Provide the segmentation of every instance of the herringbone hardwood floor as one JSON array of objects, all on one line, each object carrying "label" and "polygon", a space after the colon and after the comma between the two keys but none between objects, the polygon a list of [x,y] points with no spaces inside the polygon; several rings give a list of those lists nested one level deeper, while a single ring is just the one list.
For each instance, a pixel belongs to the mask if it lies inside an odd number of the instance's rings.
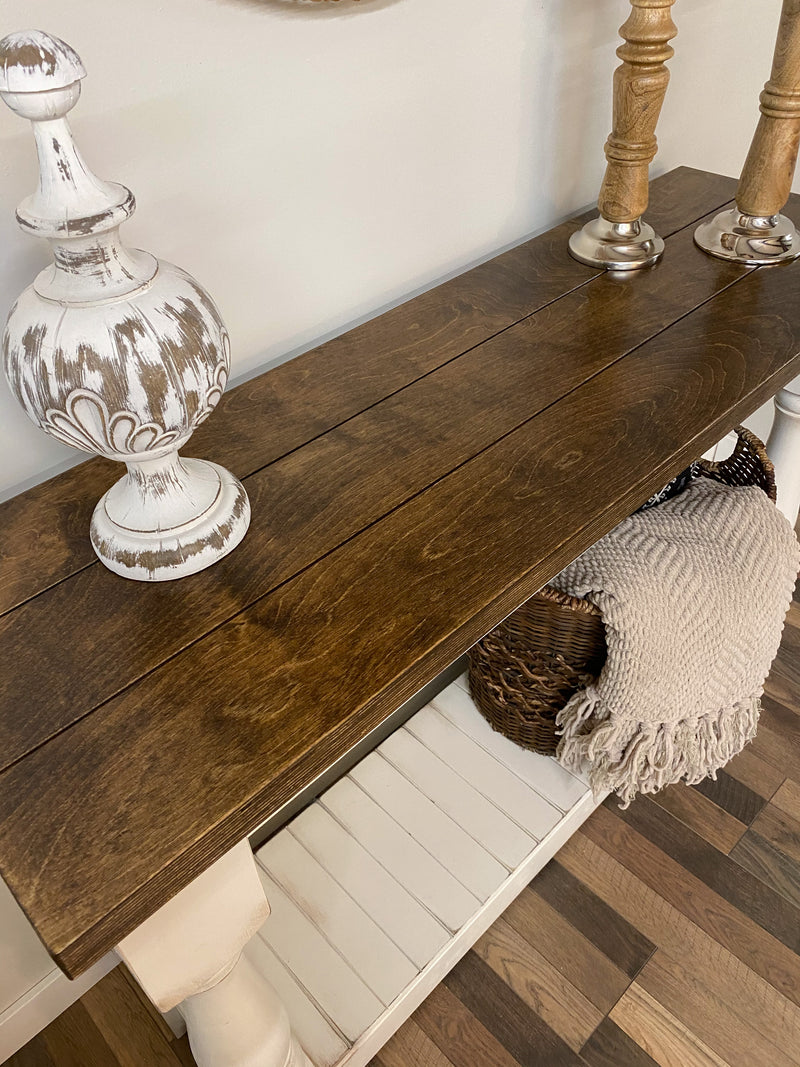
[{"label": "herringbone hardwood floor", "polygon": [[[674,786],[654,798],[640,798],[624,813],[611,801],[600,808],[465,957],[372,1062],[372,1067],[745,1067],[798,1067],[800,1063],[800,599],[794,600],[780,651],[769,678],[758,736],[717,778],[695,787]],[[178,1042],[118,968],[9,1061],[10,1067],[176,1067],[194,1063],[185,1038]]]}]

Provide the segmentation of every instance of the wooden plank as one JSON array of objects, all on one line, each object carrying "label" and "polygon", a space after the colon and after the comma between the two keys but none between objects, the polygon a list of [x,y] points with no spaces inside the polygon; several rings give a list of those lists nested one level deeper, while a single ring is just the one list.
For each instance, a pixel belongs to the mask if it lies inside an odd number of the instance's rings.
[{"label": "wooden plank", "polygon": [[376,752],[370,754],[351,770],[350,776],[386,813],[444,866],[463,885],[482,902],[495,891],[509,872],[471,836],[410,783],[397,769]]},{"label": "wooden plank", "polygon": [[[718,771],[716,779],[707,778],[691,787],[696,791],[709,799],[739,822],[749,826],[763,806],[764,797],[731,774],[731,768],[729,764],[725,770]],[[750,750],[746,748],[737,759],[747,754]],[[754,766],[754,770],[757,774],[764,769]],[[766,775],[764,780],[768,782],[772,776]]]},{"label": "wooden plank", "polygon": [[758,878],[746,871],[733,859],[722,855],[667,813],[660,812],[648,797],[639,797],[636,805],[619,812],[619,817],[645,836],[656,846],[701,880],[714,891],[750,917],[794,952],[800,954],[800,913],[796,908]]},{"label": "wooden plank", "polygon": [[351,780],[347,778],[340,781],[324,794],[321,803],[372,855],[402,885],[418,899],[451,932],[458,930],[479,907],[479,901],[440,863],[404,830]]},{"label": "wooden plank", "polygon": [[687,826],[721,852],[728,854],[746,832],[747,826],[730,815],[700,792],[682,783],[677,783],[662,790],[653,797],[654,802]]},{"label": "wooden plank", "polygon": [[[225,394],[215,414],[192,436],[192,454],[210,457],[243,477],[310,440],[423,374],[451,359],[593,277],[596,273],[563,255],[576,218],[409,301]],[[94,459],[0,505],[0,574],[0,614],[94,561],[86,533],[96,501],[119,474],[120,466]],[[720,207],[735,194],[733,179],[681,167],[651,182],[648,216],[664,237]],[[34,555],[28,549],[34,540],[38,548]]]},{"label": "wooden plank", "polygon": [[475,1063],[490,1063],[495,1067],[519,1067],[519,1063],[494,1035],[474,1016],[457,996],[442,985],[437,987],[416,1012],[415,1021],[455,1067],[475,1067]]},{"label": "wooden plank", "polygon": [[262,867],[259,872],[271,909],[271,915],[258,934],[346,1038],[352,1041],[359,1037],[382,1012],[383,1006],[380,1001],[325,938],[319,930],[299,909]]},{"label": "wooden plank", "polygon": [[445,944],[449,936],[447,930],[402,886],[320,804],[314,804],[292,821],[289,830],[387,934],[421,970]]},{"label": "wooden plank", "polygon": [[[777,847],[759,834],[749,830],[731,852],[731,857],[739,865],[777,893],[786,901],[800,909],[800,862],[787,855]],[[794,836],[795,850],[800,849],[800,837]],[[800,926],[800,912],[796,921]]]},{"label": "wooden plank", "polygon": [[766,800],[773,796],[785,778],[784,774],[756,754],[753,749],[752,744],[749,744],[725,766],[727,775],[744,785],[757,796]]},{"label": "wooden plank", "polygon": [[[677,911],[688,919],[796,1005],[800,1005],[800,957],[766,931],[746,913],[712,890],[706,883],[672,859],[607,809],[600,807],[581,833],[608,853]],[[571,840],[559,860],[568,865],[574,846]],[[582,870],[579,876],[597,892],[597,887]],[[614,900],[626,915],[620,897]]]},{"label": "wooden plank", "polygon": [[404,727],[391,735],[380,746],[381,753],[438,806],[463,826],[468,825],[470,832],[479,843],[510,870],[517,866],[534,848],[535,840],[456,772],[438,755],[423,744]]},{"label": "wooden plank", "polygon": [[771,804],[794,820],[800,823],[800,783],[792,780],[786,780],[772,797]]},{"label": "wooden plank", "polygon": [[496,731],[490,728],[471,698],[460,686],[454,684],[448,687],[435,697],[432,705],[460,729],[474,739],[488,752],[561,811],[565,811],[578,801],[585,791],[587,783],[563,768],[553,759],[522,748]]},{"label": "wooden plank", "polygon": [[629,977],[546,902],[527,888],[509,907],[505,916],[506,921],[542,955],[563,974],[565,978],[605,1015],[629,985]]},{"label": "wooden plank", "polygon": [[273,987],[286,1008],[293,1030],[315,1067],[333,1067],[346,1052],[349,1046],[345,1039],[281,962],[262,938],[256,937],[249,942],[245,950],[248,959]]},{"label": "wooden plank", "polygon": [[612,1021],[607,1016],[600,1024],[581,1051],[582,1059],[591,1067],[644,1067],[657,1067],[656,1062],[634,1041]]},{"label": "wooden plank", "polygon": [[420,1028],[414,1021],[408,1020],[381,1050],[377,1057],[371,1061],[370,1067],[422,1067],[452,1067],[452,1063]]},{"label": "wooden plank", "polygon": [[603,1018],[602,1013],[523,937],[501,918],[473,945],[473,950],[498,976],[534,1012],[574,1051],[578,1052]]},{"label": "wooden plank", "polygon": [[787,1055],[773,1041],[769,1040],[747,1023],[746,1016],[753,1013],[747,1005],[739,1004],[737,1011],[727,1002],[709,990],[689,967],[683,966],[669,954],[659,949],[645,966],[636,980],[637,986],[647,991],[650,996],[682,1023],[709,1048],[733,1067],[796,1067],[796,1060],[793,1054]]},{"label": "wooden plank", "polygon": [[[631,289],[603,272],[592,281],[598,294],[570,293],[455,360],[413,381],[283,457],[255,471],[247,481],[253,516],[245,543],[208,571],[154,589],[146,583],[123,583],[97,563],[0,620],[0,652],[18,667],[0,680],[0,768],[10,763],[253,603],[389,512],[413,497],[695,307],[743,277],[743,268],[709,259],[692,248],[693,229],[683,229],[671,239],[671,258]],[[93,634],[100,631],[108,643],[126,647],[126,656],[96,657]],[[17,715],[2,714],[23,699],[27,709],[23,732]],[[386,377],[382,362],[372,370],[376,380]],[[93,626],[81,626],[75,615],[92,618]],[[587,345],[586,329],[592,329],[593,345]],[[574,324],[590,319],[581,330]]]},{"label": "wooden plank", "polygon": [[559,821],[560,812],[486,751],[477,746],[450,721],[429,705],[414,716],[406,725],[409,732],[434,751],[446,753],[448,764],[466,780],[470,782],[492,803],[506,814],[536,840],[543,838]]},{"label": "wooden plank", "polygon": [[580,1067],[580,1059],[534,1010],[508,986],[504,984],[491,968],[473,952],[469,952],[460,963],[447,974],[443,983],[497,1039],[519,1063],[545,1062],[551,1067]]},{"label": "wooden plank", "polygon": [[610,1018],[653,1058],[662,1067],[730,1067],[635,982],[610,1012]]},{"label": "wooden plank", "polygon": [[[789,1001],[766,980],[747,967],[712,935],[704,930],[599,847],[579,833],[563,850],[560,857],[577,879],[589,885],[602,899],[620,909],[628,920],[672,958],[676,958],[719,1000],[735,1011],[745,1010],[745,1021],[769,1040],[784,1048],[800,1047],[800,1009]],[[730,928],[727,915],[718,919],[720,932],[727,933]],[[687,894],[694,891],[689,883],[685,888]]]},{"label": "wooden plank", "polygon": [[655,950],[655,944],[634,925],[624,919],[615,908],[611,907],[593,893],[555,859],[545,867],[530,884],[531,890],[545,901],[630,978],[634,977]]},{"label": "wooden plank", "polygon": [[[314,777],[447,662],[455,657],[692,457],[796,372],[800,345],[792,326],[799,295],[790,270],[755,273],[686,317],[422,494],[326,557],[320,571],[313,567],[0,775],[0,852],[8,879],[50,949],[66,969],[80,970]],[[171,805],[144,804],[140,772],[144,766],[151,782],[169,782]],[[49,831],[54,813],[75,831],[54,841]],[[350,666],[344,675],[329,670],[336,647]],[[119,841],[137,842],[120,862]],[[183,739],[192,735],[191,761]],[[533,560],[531,544],[543,548]]]},{"label": "wooden plank", "polygon": [[289,832],[285,830],[279,833],[257,852],[257,860],[299,909],[308,917],[384,1005],[388,1005],[417,974],[417,968],[378,926]]}]

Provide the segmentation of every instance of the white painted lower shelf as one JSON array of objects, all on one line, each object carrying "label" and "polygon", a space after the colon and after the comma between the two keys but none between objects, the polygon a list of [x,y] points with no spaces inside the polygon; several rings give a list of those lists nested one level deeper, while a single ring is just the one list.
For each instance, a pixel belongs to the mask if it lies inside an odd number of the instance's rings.
[{"label": "white painted lower shelf", "polygon": [[491,730],[468,695],[465,675],[434,699],[255,853],[273,913],[245,951],[283,999],[299,1040],[315,1067],[363,1067],[596,807],[587,783],[567,772],[552,759],[525,751]]}]

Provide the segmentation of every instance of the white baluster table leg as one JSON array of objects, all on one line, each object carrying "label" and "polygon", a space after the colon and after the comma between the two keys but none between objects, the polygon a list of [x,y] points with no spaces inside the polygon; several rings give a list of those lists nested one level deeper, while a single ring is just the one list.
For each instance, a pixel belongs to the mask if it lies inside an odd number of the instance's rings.
[{"label": "white baluster table leg", "polygon": [[794,526],[800,511],[800,375],[777,393],[774,401],[775,411],[773,426],[767,442],[767,451],[775,466],[777,489],[777,506]]},{"label": "white baluster table leg", "polygon": [[199,1067],[313,1067],[292,1034],[287,1013],[277,994],[241,952],[268,916],[269,908],[249,844],[244,840],[116,946],[118,953],[157,1008],[164,1013],[177,1005],[185,1019],[192,1051]]}]

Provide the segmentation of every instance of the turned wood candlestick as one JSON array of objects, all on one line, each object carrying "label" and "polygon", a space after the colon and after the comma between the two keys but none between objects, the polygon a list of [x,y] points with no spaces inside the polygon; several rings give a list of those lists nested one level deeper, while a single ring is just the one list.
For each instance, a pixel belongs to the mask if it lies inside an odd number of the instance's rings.
[{"label": "turned wood candlestick", "polygon": [[23,231],[49,240],[55,259],[21,295],[8,316],[3,344],[5,370],[10,387],[31,419],[52,436],[77,448],[127,463],[128,473],[103,496],[94,511],[90,534],[96,554],[109,569],[133,579],[157,581],[180,577],[205,568],[232,550],[244,536],[249,522],[249,503],[242,485],[227,471],[208,461],[181,458],[177,452],[220,400],[229,373],[229,343],[226,329],[210,296],[183,270],[123,245],[118,229],[136,209],[132,193],[122,185],[102,181],[90,171],[75,144],[65,115],[76,105],[85,71],[78,55],[62,41],[36,30],[6,36],[0,43],[0,95],[14,112],[32,123],[41,173],[37,190],[20,205],[16,216]]},{"label": "turned wood candlestick", "polygon": [[800,256],[800,239],[792,222],[780,213],[788,199],[795,170],[800,142],[800,0],[784,0],[778,30],[771,75],[760,96],[760,117],[738,185],[735,207],[721,212],[711,221],[700,225],[695,232],[695,242],[705,251],[717,257],[754,265],[784,262]]},{"label": "turned wood candlestick", "polygon": [[642,218],[648,204],[649,165],[658,150],[655,131],[669,80],[669,72],[665,64],[675,53],[668,42],[678,33],[671,17],[672,0],[631,0],[631,13],[619,31],[625,42],[616,51],[622,63],[614,73],[613,129],[605,145],[607,166],[598,201],[600,217],[591,221],[571,237],[569,247],[574,258],[592,266],[616,270],[629,270],[653,265],[663,252],[664,242]]}]

